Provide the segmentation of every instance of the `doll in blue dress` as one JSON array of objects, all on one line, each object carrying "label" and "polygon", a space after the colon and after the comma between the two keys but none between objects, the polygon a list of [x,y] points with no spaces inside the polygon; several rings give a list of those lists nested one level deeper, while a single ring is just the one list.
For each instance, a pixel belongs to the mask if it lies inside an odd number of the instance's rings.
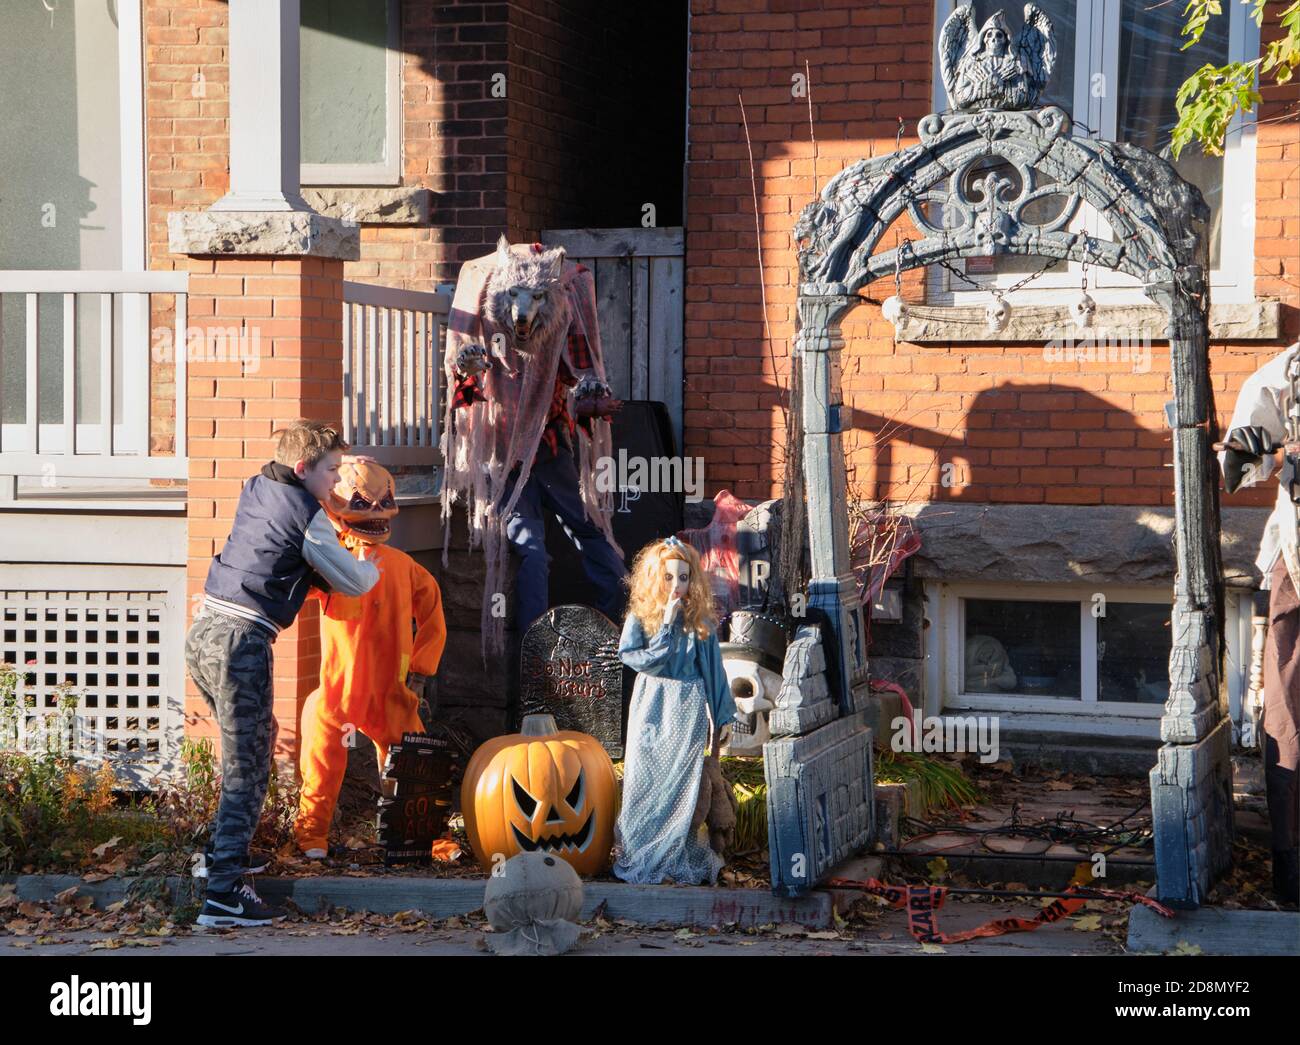
[{"label": "doll in blue dress", "polygon": [[619,646],[621,660],[638,672],[630,705],[624,763],[622,805],[616,824],[613,873],[624,881],[641,884],[666,882],[713,885],[725,861],[711,849],[706,828],[690,829],[701,784],[703,762],[711,744],[725,743],[727,726],[734,718],[734,704],[722,663],[713,595],[696,551],[673,536],[644,547],[633,564],[628,611]]}]

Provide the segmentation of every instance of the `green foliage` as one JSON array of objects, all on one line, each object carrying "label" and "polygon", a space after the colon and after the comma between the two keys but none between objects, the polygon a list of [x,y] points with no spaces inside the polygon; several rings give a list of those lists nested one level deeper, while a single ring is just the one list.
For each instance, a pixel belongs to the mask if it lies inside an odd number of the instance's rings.
[{"label": "green foliage", "polygon": [[[212,742],[205,740],[182,742],[179,772],[174,780],[160,782],[155,790],[144,794],[122,791],[108,762],[92,767],[56,750],[33,753],[0,749],[0,872],[9,873],[20,870],[127,874],[142,869],[151,875],[188,873],[194,853],[201,848],[220,799],[219,769]],[[276,850],[290,840],[298,802],[297,786],[273,772],[254,845]],[[4,714],[6,681],[0,672],[0,714]]]},{"label": "green foliage", "polygon": [[877,752],[875,777],[881,783],[908,783],[915,787],[922,809],[928,810],[962,806],[978,801],[982,796],[978,787],[966,777],[960,766],[947,760],[910,752],[895,752],[889,749]]},{"label": "green foliage", "polygon": [[[1258,87],[1261,77],[1271,74],[1276,85],[1288,84],[1300,62],[1300,0],[1294,0],[1276,16],[1284,35],[1268,44],[1263,55],[1247,62],[1234,62],[1221,66],[1203,65],[1178,88],[1176,103],[1179,119],[1172,135],[1172,151],[1176,159],[1186,146],[1196,141],[1208,155],[1221,155],[1229,124],[1238,113],[1247,111],[1262,100]],[[1184,11],[1185,21],[1182,33],[1187,39],[1183,46],[1184,51],[1200,42],[1211,18],[1223,15],[1220,0],[1189,0]],[[1267,8],[1274,10],[1281,5],[1264,0],[1241,0],[1252,7],[1250,15],[1257,25],[1263,26]]]},{"label": "green foliage", "polygon": [[[915,787],[923,810],[969,805],[982,797],[978,787],[967,778],[959,766],[946,760],[920,754],[877,750],[874,771],[875,779],[882,783],[910,783]],[[723,757],[721,761],[724,778],[731,784],[738,803],[737,823],[734,848],[738,852],[764,848],[767,843],[767,793],[762,760],[757,758]]]}]

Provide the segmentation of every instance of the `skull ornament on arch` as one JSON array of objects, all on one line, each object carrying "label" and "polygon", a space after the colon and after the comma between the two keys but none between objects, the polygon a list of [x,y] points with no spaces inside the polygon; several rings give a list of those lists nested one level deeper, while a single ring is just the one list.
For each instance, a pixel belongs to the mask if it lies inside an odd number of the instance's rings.
[{"label": "skull ornament on arch", "polygon": [[1091,328],[1095,322],[1097,306],[1095,301],[1085,290],[1073,303],[1071,307],[1072,316],[1076,326],[1080,328]]},{"label": "skull ornament on arch", "polygon": [[329,494],[325,507],[341,536],[369,544],[385,543],[391,535],[391,520],[398,512],[393,476],[382,466],[367,457],[345,456],[339,470],[340,478]]},{"label": "skull ornament on arch", "polygon": [[986,326],[992,332],[999,332],[1005,330],[1010,321],[1011,307],[1002,297],[997,297],[985,307]]}]

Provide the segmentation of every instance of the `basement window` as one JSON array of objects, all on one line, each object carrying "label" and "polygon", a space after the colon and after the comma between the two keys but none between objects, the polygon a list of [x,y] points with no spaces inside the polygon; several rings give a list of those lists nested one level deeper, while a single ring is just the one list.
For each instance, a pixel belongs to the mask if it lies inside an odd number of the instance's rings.
[{"label": "basement window", "polygon": [[941,685],[945,708],[1135,715],[1159,717],[1167,697],[1172,593],[1162,588],[1098,588],[1093,586],[940,584],[937,654],[942,658]]}]

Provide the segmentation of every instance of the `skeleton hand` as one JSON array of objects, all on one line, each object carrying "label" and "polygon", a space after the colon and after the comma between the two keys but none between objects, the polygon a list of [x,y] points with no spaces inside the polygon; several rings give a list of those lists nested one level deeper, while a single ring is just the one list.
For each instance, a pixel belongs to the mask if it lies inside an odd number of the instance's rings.
[{"label": "skeleton hand", "polygon": [[729,742],[732,728],[730,723],[722,726],[718,733],[719,747],[725,747]]},{"label": "skeleton hand", "polygon": [[482,373],[490,368],[491,362],[485,346],[474,344],[463,347],[458,353],[455,362],[456,371],[463,376],[474,376]]}]

